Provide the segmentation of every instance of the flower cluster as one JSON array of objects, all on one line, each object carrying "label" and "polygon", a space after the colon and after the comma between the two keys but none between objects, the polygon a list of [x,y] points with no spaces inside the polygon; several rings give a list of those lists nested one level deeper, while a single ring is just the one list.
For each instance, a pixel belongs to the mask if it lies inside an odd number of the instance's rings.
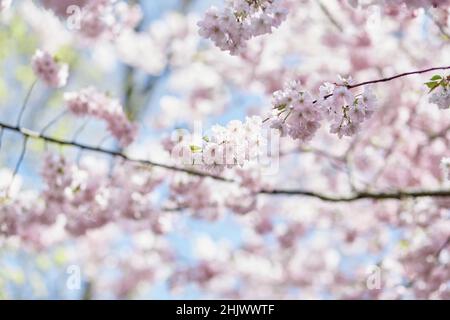
[{"label": "flower cluster", "polygon": [[438,75],[434,75],[430,80],[430,81],[425,83],[430,90],[431,96],[430,94],[429,101],[430,103],[435,104],[441,109],[446,109],[450,108],[450,76],[444,77]]},{"label": "flower cluster", "polygon": [[91,116],[105,121],[108,125],[108,129],[114,137],[118,139],[121,146],[125,147],[132,143],[135,139],[137,134],[137,126],[129,120],[123,110],[123,108],[118,100],[110,97],[106,94],[98,91],[93,87],[89,87],[76,92],[68,92],[64,94],[64,99],[67,106],[72,113],[78,116]]},{"label": "flower cluster", "polygon": [[159,217],[151,214],[154,208],[152,194],[154,190],[162,181],[161,176],[156,172],[128,163],[123,164],[114,168],[110,177],[108,173],[108,167],[87,161],[78,166],[61,156],[48,153],[45,157],[42,172],[45,185],[41,195],[45,202],[45,207],[30,214],[28,222],[50,225],[55,223],[59,215],[65,215],[65,230],[71,234],[77,236],[84,234],[87,230],[101,227],[110,222],[122,219],[137,220],[148,222],[150,226],[157,226]]},{"label": "flower cluster", "polygon": [[41,192],[30,197],[23,197],[24,193],[7,199],[1,198],[0,215],[0,236],[18,236],[25,240],[31,240],[29,236],[40,238],[42,234],[36,234],[31,230],[59,225],[60,221],[66,232],[72,236],[83,236],[87,231],[100,228],[111,222],[126,221],[139,221],[143,226],[158,234],[168,231],[171,226],[170,217],[161,217],[154,202],[154,191],[162,181],[162,176],[160,171],[125,162],[113,168],[110,175],[107,165],[91,158],[84,158],[80,166],[76,165],[61,155],[47,153],[44,157],[41,175],[42,174],[44,185]]},{"label": "flower cluster", "polygon": [[80,23],[80,32],[83,37],[94,40],[102,37],[113,38],[124,29],[128,28],[132,28],[138,23],[141,18],[140,10],[137,6],[132,7],[128,6],[125,2],[121,1],[117,2],[114,0],[90,0],[83,8],[83,12]]},{"label": "flower cluster", "polygon": [[336,85],[329,83],[323,84],[320,89],[320,98],[318,102],[325,114],[325,117],[331,122],[331,128],[330,132],[337,134],[341,138],[344,136],[352,136],[358,132],[363,122],[372,116],[375,109],[377,100],[372,91],[370,86],[366,86],[363,92],[358,95],[354,95],[349,88],[352,83],[352,79],[341,79],[341,84]]},{"label": "flower cluster", "polygon": [[320,122],[322,118],[322,112],[317,106],[312,96],[306,91],[302,90],[301,85],[299,81],[290,81],[282,90],[278,91],[273,94],[273,102],[275,114],[270,123],[271,128],[279,130],[282,136],[288,135],[294,139],[299,139],[302,141],[307,141],[311,139],[320,126]]},{"label": "flower cluster", "polygon": [[208,171],[219,173],[226,168],[230,168],[237,165],[242,166],[246,163],[257,160],[263,153],[267,142],[262,131],[262,121],[260,117],[255,116],[251,117],[247,117],[244,123],[238,120],[234,120],[228,123],[226,127],[218,125],[213,126],[211,129],[212,133],[210,137],[203,136],[201,143],[193,139],[185,138],[175,145],[171,151],[172,157],[188,165],[197,165]]},{"label": "flower cluster", "polygon": [[169,183],[170,197],[171,201],[177,204],[178,207],[182,207],[191,208],[196,218],[202,218],[212,220],[218,218],[219,208],[221,205],[221,200],[219,195],[213,192],[213,186],[210,180],[197,177],[182,173],[179,173],[172,176]]},{"label": "flower cluster", "polygon": [[45,0],[42,4],[53,11],[59,16],[67,19],[68,27],[76,31],[84,39],[91,41],[102,39],[114,39],[122,30],[132,28],[136,26],[142,18],[142,14],[139,6],[135,5],[128,5],[125,1],[109,0],[85,0],[65,1]]},{"label": "flower cluster", "polygon": [[223,185],[220,193],[214,192],[214,188],[215,182],[209,178],[197,177],[184,173],[180,173],[173,176],[169,186],[171,202],[176,203],[176,207],[189,208],[192,212],[196,218],[210,221],[219,219],[224,214],[226,209],[238,215],[243,215],[255,210],[258,204],[257,197],[258,191],[265,186],[262,181],[258,170],[253,170],[249,167],[244,166],[244,168],[236,168],[233,172],[239,184],[233,185]]},{"label": "flower cluster", "polygon": [[320,127],[322,119],[327,119],[331,124],[330,132],[336,134],[341,138],[344,136],[353,136],[359,129],[361,124],[373,114],[376,103],[376,98],[369,87],[365,87],[364,92],[356,96],[350,91],[351,79],[341,79],[341,84],[324,83],[320,88],[320,94],[319,98],[315,100],[309,92],[303,90],[299,81],[293,81],[284,86],[283,90],[278,91],[273,94],[273,115],[270,120],[270,127],[280,131],[281,136],[288,135],[294,139],[298,139],[304,142],[309,141]]},{"label": "flower cluster", "polygon": [[31,65],[34,72],[36,76],[49,86],[55,88],[60,88],[66,85],[69,73],[68,72],[68,65],[66,64],[58,63],[57,59],[55,58],[47,52],[42,50],[37,50],[32,58]]},{"label": "flower cluster", "polygon": [[225,9],[221,11],[215,7],[211,7],[206,13],[204,19],[197,24],[200,28],[199,32],[201,36],[210,39],[221,49],[229,52],[234,55],[241,53],[246,47],[245,42],[253,37],[269,33],[271,33],[273,27],[278,27],[285,19],[287,15],[287,11],[284,7],[283,1],[279,0],[230,0],[228,5]]}]

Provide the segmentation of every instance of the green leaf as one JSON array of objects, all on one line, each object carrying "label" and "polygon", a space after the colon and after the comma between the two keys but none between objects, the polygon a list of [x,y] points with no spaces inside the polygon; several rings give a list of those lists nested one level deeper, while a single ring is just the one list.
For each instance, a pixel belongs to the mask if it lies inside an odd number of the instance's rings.
[{"label": "green leaf", "polygon": [[193,145],[190,145],[190,148],[193,153],[196,153],[201,151],[202,149],[201,147]]},{"label": "green leaf", "polygon": [[440,80],[443,78],[439,75],[435,75],[429,80],[437,81],[435,80]]},{"label": "green leaf", "polygon": [[283,110],[286,106],[286,104],[282,104],[278,106],[275,108],[279,110],[279,111]]},{"label": "green leaf", "polygon": [[407,240],[403,239],[404,240],[400,240],[399,244],[402,249],[407,249],[409,246],[409,242]]},{"label": "green leaf", "polygon": [[434,82],[427,82],[424,84],[428,86],[427,87],[431,89],[432,88],[433,88],[438,85],[438,83],[433,81]]},{"label": "green leaf", "polygon": [[58,248],[54,254],[54,259],[57,265],[62,265],[66,263],[67,261],[67,256],[65,251],[63,248]]}]

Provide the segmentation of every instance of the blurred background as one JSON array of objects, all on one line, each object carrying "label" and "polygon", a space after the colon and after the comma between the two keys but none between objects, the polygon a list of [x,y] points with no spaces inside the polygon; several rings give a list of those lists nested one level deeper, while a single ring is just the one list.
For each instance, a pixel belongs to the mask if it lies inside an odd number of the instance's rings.
[{"label": "blurred background", "polygon": [[[213,124],[225,125],[231,120],[251,115],[266,116],[271,108],[271,94],[282,87],[286,80],[297,79],[313,90],[324,81],[336,81],[338,75],[353,75],[358,82],[421,68],[449,64],[448,38],[427,10],[412,17],[410,13],[384,16],[374,8],[354,12],[342,1],[299,1],[284,25],[272,33],[250,41],[246,53],[239,57],[223,52],[198,35],[197,23],[211,5],[224,6],[221,0],[128,1],[129,5],[140,4],[142,18],[134,30],[125,31],[114,41],[86,41],[67,28],[66,20],[48,9],[52,1],[16,0],[9,11],[0,12],[0,122],[14,124],[26,95],[30,94],[22,123],[24,127],[56,137],[110,150],[125,151],[130,156],[164,163],[169,159],[163,143],[179,130],[191,130],[199,122],[206,134]],[[30,231],[26,239],[0,237],[0,299],[119,299],[298,298],[379,298],[380,290],[367,291],[366,280],[384,262],[383,284],[388,287],[383,298],[414,297],[408,275],[400,265],[401,257],[417,244],[410,236],[426,236],[410,226],[418,211],[448,222],[448,203],[388,201],[381,203],[364,201],[353,204],[326,204],[316,199],[267,197],[258,201],[258,209],[247,215],[236,214],[225,208],[209,210],[177,210],[161,221],[163,235],[131,222],[109,224],[79,237],[65,237],[59,229]],[[339,140],[325,127],[308,146],[288,139],[282,141],[280,169],[276,176],[265,177],[274,185],[323,191],[327,193],[348,194],[354,188],[372,187],[376,190],[390,190],[405,186],[440,186],[442,182],[439,161],[448,152],[446,135],[429,144],[425,134],[450,124],[440,111],[430,106],[423,84],[428,77],[402,79],[377,90],[381,110],[367,126],[365,133],[354,138]],[[9,188],[33,204],[35,194],[42,189],[43,154],[49,151],[63,154],[77,163],[108,169],[116,163],[112,157],[74,148],[48,144],[36,139],[30,140],[11,187],[11,177],[21,155],[23,137],[15,132],[2,129],[0,155],[0,191]],[[139,134],[135,143],[123,150],[109,134],[103,121],[75,117],[65,112],[63,97],[64,91],[75,91],[91,85],[120,100],[128,117],[139,125]],[[30,92],[35,77],[30,66],[31,57],[38,48],[50,51],[70,66],[69,83],[63,90],[53,90],[38,82]],[[403,155],[422,144],[431,157],[416,163]],[[435,285],[448,293],[449,271],[447,263]],[[164,184],[154,195],[156,204],[165,203],[169,190]],[[205,190],[221,195],[226,188],[210,183]],[[346,159],[332,155],[340,155],[352,145],[353,154]],[[421,261],[420,255],[409,260],[416,270]],[[411,178],[407,173],[423,170],[424,176]],[[171,174],[163,170],[157,173],[166,179]],[[393,160],[387,165],[390,153]]]}]

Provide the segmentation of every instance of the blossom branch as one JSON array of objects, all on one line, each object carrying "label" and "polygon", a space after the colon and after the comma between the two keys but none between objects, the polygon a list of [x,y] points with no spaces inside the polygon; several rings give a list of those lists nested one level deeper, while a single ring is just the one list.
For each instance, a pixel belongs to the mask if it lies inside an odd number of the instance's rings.
[{"label": "blossom branch", "polygon": [[[95,146],[88,145],[77,142],[73,139],[70,141],[62,139],[58,139],[44,134],[43,131],[37,132],[21,127],[20,123],[15,126],[0,122],[0,128],[20,133],[26,141],[30,138],[40,139],[46,142],[79,148],[81,150],[87,150],[120,158],[127,161],[158,167],[173,171],[182,172],[192,175],[203,177],[207,177],[221,181],[235,183],[236,181],[218,175],[177,166],[160,163],[145,159],[134,159],[119,151],[109,150],[101,147],[101,145]],[[270,190],[261,190],[257,194],[282,195],[293,195],[314,197],[324,201],[337,202],[349,202],[364,199],[372,199],[376,200],[395,199],[400,200],[404,198],[433,197],[445,197],[450,196],[450,190],[426,190],[410,191],[378,192],[369,192],[353,190],[353,194],[346,196],[334,196],[312,191],[302,190],[295,190],[274,189]],[[450,69],[450,65],[446,67],[435,67],[422,70],[408,72],[381,79],[367,81],[352,85],[346,85],[347,89],[351,89],[366,85],[389,81],[406,76],[440,70]],[[323,98],[330,98],[331,94]]]},{"label": "blossom branch", "polygon": [[17,126],[13,126],[2,122],[0,122],[0,127],[4,129],[16,132],[27,138],[39,139],[49,143],[65,146],[69,146],[81,149],[95,152],[121,158],[124,160],[131,162],[158,167],[174,171],[182,172],[193,175],[203,177],[209,177],[218,180],[231,182],[233,181],[223,177],[181,167],[173,166],[144,159],[134,159],[121,152],[106,149],[99,146],[92,146],[77,142],[56,138],[31,130]]},{"label": "blossom branch", "polygon": [[[450,69],[450,66],[445,66],[441,67],[434,67],[426,69],[407,72],[399,74],[389,77],[357,83],[352,85],[348,84],[344,86],[348,89],[352,89],[371,84],[373,84],[392,81],[393,80],[404,77],[417,74],[421,74],[431,72],[431,71],[446,70]],[[325,100],[333,96],[333,92],[322,97]],[[263,122],[267,122],[271,118],[269,117],[265,119],[264,118]],[[315,105],[318,101],[319,100],[315,100],[311,102]],[[273,108],[276,109],[276,107]]]},{"label": "blossom branch", "polygon": [[20,125],[22,121],[23,114],[26,108],[32,92],[37,82],[37,80],[34,80],[27,92],[26,96],[19,112],[19,114],[17,120],[17,126],[21,126]]},{"label": "blossom branch", "polygon": [[[400,200],[406,198],[435,197],[450,197],[450,190],[427,190],[411,191],[379,192],[357,192],[349,196],[332,196],[317,192],[302,190],[273,189],[271,190],[261,190],[257,194],[268,195],[307,196],[330,202],[350,202],[363,199],[371,199],[378,200],[395,199]],[[0,122],[0,127],[9,130],[17,132],[24,136],[26,139],[31,138],[40,139],[52,143],[61,145],[70,146],[78,148],[121,158],[127,161],[158,167],[174,171],[183,172],[192,175],[203,177],[208,177],[213,179],[231,183],[236,181],[219,176],[198,171],[160,163],[143,159],[134,159],[120,152],[91,146],[76,142],[59,139],[47,136],[34,131],[9,125]]]},{"label": "blossom branch", "polygon": [[403,73],[389,77],[375,80],[367,81],[359,83],[352,85],[348,85],[347,88],[351,89],[366,85],[379,83],[382,82],[386,82],[394,80],[398,78],[399,78],[416,74],[421,74],[433,71],[444,70],[450,69],[450,66],[446,66],[442,67],[435,67],[422,70],[414,71]]}]

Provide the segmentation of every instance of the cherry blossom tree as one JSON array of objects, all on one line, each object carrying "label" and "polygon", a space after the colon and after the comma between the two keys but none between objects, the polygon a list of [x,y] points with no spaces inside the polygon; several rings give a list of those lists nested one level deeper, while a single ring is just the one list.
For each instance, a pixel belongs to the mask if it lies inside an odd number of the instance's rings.
[{"label": "cherry blossom tree", "polygon": [[[0,106],[0,297],[114,298],[365,299],[450,299],[450,0],[389,1],[379,0],[226,0],[222,1],[182,0],[173,5],[124,0],[0,1]],[[57,273],[57,281],[48,278]]]}]

